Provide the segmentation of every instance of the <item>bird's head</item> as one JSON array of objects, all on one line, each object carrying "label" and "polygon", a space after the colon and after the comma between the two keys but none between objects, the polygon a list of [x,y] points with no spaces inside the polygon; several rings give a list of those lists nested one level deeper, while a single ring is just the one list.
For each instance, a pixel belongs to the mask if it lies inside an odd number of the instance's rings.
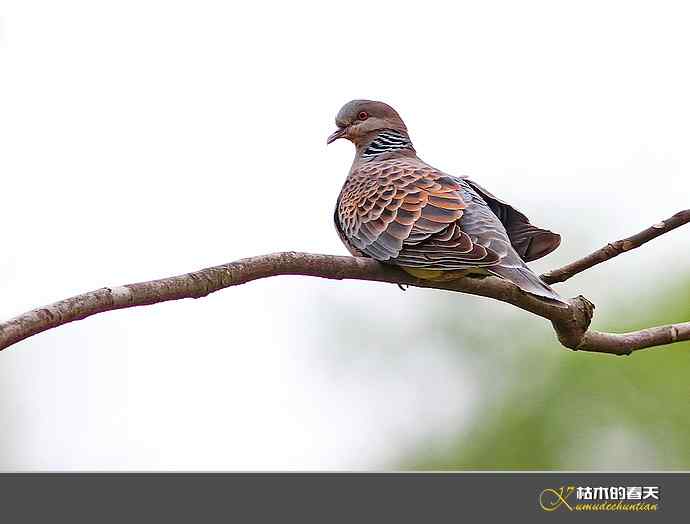
[{"label": "bird's head", "polygon": [[327,145],[340,138],[346,138],[356,145],[360,145],[368,141],[373,134],[385,129],[391,129],[407,134],[407,128],[397,112],[390,106],[382,102],[366,100],[354,100],[345,104],[338,113],[335,120],[338,129],[327,138]]}]

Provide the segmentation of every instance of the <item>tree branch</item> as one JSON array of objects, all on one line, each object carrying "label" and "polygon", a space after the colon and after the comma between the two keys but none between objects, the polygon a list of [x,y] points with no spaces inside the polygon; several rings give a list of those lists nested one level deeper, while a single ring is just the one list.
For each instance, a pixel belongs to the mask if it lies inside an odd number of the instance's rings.
[{"label": "tree branch", "polygon": [[610,243],[585,257],[568,264],[560,268],[542,274],[541,278],[548,284],[563,282],[577,274],[628,251],[637,248],[650,241],[681,226],[690,222],[690,209],[677,213],[668,219],[654,225],[630,237]]},{"label": "tree branch", "polygon": [[[185,298],[200,298],[219,290],[264,278],[282,275],[298,275],[340,280],[347,279],[374,281],[461,292],[490,298],[505,302],[551,321],[560,342],[569,349],[620,355],[626,355],[641,349],[690,340],[690,322],[651,328],[624,334],[597,332],[589,329],[594,307],[588,300],[581,296],[569,300],[569,307],[563,307],[526,293],[510,282],[491,276],[480,278],[469,277],[447,282],[433,282],[417,279],[394,267],[381,264],[371,259],[290,252],[284,252],[248,258],[187,274],[151,281],[110,288],[103,288],[60,301],[26,313],[0,324],[0,350],[41,332],[106,311],[148,305]],[[642,244],[690,221],[690,210],[686,210],[636,235],[609,245],[582,259],[546,274],[544,278],[550,282],[561,282],[574,275]]]}]

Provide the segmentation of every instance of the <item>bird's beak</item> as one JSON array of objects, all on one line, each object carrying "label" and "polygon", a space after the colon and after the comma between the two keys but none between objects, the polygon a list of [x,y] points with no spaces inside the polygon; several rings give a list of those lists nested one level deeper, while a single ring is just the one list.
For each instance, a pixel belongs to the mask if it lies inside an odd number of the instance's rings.
[{"label": "bird's beak", "polygon": [[336,140],[345,137],[348,128],[344,127],[340,128],[330,135],[327,139],[327,145],[330,144]]}]

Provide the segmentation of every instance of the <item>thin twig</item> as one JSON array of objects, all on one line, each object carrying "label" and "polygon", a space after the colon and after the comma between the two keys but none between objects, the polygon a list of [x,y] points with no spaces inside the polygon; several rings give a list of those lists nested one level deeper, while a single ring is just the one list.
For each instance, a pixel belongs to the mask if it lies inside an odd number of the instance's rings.
[{"label": "thin twig", "polygon": [[560,268],[549,271],[541,275],[542,280],[549,284],[563,282],[577,274],[628,251],[637,248],[650,241],[681,226],[690,222],[690,209],[676,213],[671,217],[644,230],[630,237],[610,243],[585,257],[568,264]]}]

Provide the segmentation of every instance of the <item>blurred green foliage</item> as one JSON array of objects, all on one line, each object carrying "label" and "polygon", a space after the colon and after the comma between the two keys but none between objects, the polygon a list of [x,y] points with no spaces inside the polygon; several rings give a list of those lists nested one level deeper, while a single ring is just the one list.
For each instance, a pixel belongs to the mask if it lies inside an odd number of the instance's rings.
[{"label": "blurred green foliage", "polygon": [[[434,313],[437,336],[441,325],[447,348],[455,347],[459,339],[463,340],[463,358],[470,356],[480,377],[480,393],[475,412],[452,437],[420,443],[396,465],[404,469],[503,470],[599,470],[690,469],[690,342],[641,351],[627,358],[559,350],[556,342],[540,330],[535,337],[531,319],[520,318],[499,319],[493,332],[458,323],[457,314],[447,314],[448,309],[440,305]],[[599,330],[624,331],[687,320],[690,316],[690,284],[670,293],[660,289],[658,295],[621,305],[620,311],[597,311],[594,325]],[[510,351],[496,351],[496,336],[509,341]]]}]

